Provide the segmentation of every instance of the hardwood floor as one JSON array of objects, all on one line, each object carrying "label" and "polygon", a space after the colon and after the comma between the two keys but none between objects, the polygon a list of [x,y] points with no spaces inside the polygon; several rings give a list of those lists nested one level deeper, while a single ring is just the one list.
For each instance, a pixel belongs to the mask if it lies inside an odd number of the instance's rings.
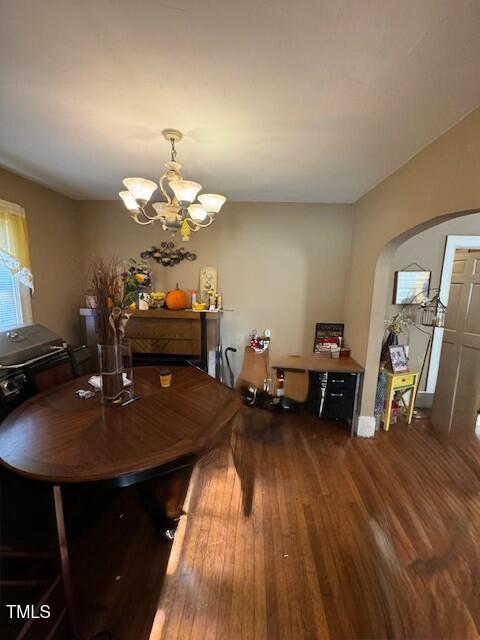
[{"label": "hardwood floor", "polygon": [[247,409],[238,436],[236,454],[247,495],[254,474],[251,517],[243,515],[248,510],[231,457],[226,449],[194,472],[183,517],[174,543],[150,640],[220,640],[382,639],[390,638],[467,640],[477,638],[480,626],[480,445],[476,439],[456,440],[439,439],[424,423],[396,424],[388,434],[382,432],[374,439],[350,439],[340,427],[303,414],[278,417],[270,424],[268,414]]},{"label": "hardwood floor", "polygon": [[[72,573],[82,638],[91,638],[100,631],[109,630],[113,640],[147,640],[151,629],[159,596],[165,573],[171,546],[156,530],[143,505],[135,486],[122,489],[117,489],[99,496],[93,493],[102,504],[99,515],[93,515],[87,529],[72,539],[70,545]],[[191,471],[190,467],[165,476],[148,481],[171,517],[178,514],[184,501]]]}]

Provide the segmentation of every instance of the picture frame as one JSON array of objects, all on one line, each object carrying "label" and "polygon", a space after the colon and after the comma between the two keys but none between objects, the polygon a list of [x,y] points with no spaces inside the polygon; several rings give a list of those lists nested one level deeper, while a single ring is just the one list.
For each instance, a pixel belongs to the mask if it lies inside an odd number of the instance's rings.
[{"label": "picture frame", "polygon": [[425,298],[429,298],[431,275],[432,271],[409,270],[395,271],[394,281],[393,296],[392,303],[398,305],[421,304]]},{"label": "picture frame", "polygon": [[408,359],[404,345],[390,345],[389,348],[390,362],[393,373],[398,373],[408,371]]},{"label": "picture frame", "polygon": [[337,347],[341,347],[344,333],[344,323],[320,323],[316,323],[313,353],[320,353],[332,345]]},{"label": "picture frame", "polygon": [[218,291],[217,284],[218,275],[217,271],[217,267],[213,266],[203,266],[200,270],[199,301],[208,305],[210,304],[210,298],[209,291]]}]

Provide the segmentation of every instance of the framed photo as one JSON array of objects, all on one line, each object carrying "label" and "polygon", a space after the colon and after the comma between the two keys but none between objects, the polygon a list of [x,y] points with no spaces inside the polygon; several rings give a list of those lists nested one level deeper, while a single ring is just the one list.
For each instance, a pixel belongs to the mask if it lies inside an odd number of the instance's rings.
[{"label": "framed photo", "polygon": [[213,266],[205,266],[201,267],[200,274],[200,283],[199,294],[200,302],[205,303],[209,306],[210,299],[209,292],[213,290],[213,291],[217,292],[217,267]]},{"label": "framed photo", "polygon": [[403,305],[414,304],[420,304],[429,296],[431,271],[395,271],[393,298],[393,304]]},{"label": "framed photo", "polygon": [[408,370],[408,359],[404,345],[395,345],[393,346],[389,346],[390,359],[392,370],[395,373],[403,372]]},{"label": "framed photo", "polygon": [[316,323],[315,337],[314,342],[314,353],[320,353],[333,347],[341,347],[344,330],[344,323]]}]

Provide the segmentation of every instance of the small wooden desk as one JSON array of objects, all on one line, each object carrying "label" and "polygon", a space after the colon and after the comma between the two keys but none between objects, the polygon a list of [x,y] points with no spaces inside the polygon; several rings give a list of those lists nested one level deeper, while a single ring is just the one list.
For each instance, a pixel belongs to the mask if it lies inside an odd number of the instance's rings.
[{"label": "small wooden desk", "polygon": [[[307,371],[309,375],[309,389],[307,403],[313,412],[321,417],[326,417],[346,419],[351,425],[351,435],[355,435],[357,431],[360,393],[364,369],[356,361],[349,357],[331,358],[318,355],[302,356],[290,355],[275,358],[272,367],[277,370],[290,371]],[[344,410],[346,401],[351,408],[346,416]],[[335,410],[335,403],[338,408],[338,416]],[[323,413],[324,407],[328,407],[328,411]]]},{"label": "small wooden desk", "polygon": [[[396,393],[398,392],[407,416],[407,424],[411,424],[419,380],[419,373],[408,371],[397,373],[386,371],[387,381],[385,397],[385,406],[383,414],[383,429],[388,432],[390,423],[392,402]],[[405,393],[409,393],[408,401],[405,401]]]}]

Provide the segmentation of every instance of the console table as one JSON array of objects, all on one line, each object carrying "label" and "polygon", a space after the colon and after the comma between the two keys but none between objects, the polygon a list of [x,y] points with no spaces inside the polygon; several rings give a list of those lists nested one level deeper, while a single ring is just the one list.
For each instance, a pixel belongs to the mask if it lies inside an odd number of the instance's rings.
[{"label": "console table", "polygon": [[[197,363],[213,377],[218,375],[216,356],[218,346],[220,342],[220,326],[221,312],[197,312],[190,310],[173,311],[164,309],[151,309],[143,311],[135,311],[131,316],[126,327],[126,335],[131,341],[135,364],[146,364],[179,363],[192,360]],[[86,343],[96,349],[97,340],[96,335],[94,310],[82,307],[79,314],[84,318]],[[96,362],[96,352],[94,356]]]},{"label": "console table", "polygon": [[355,435],[357,430],[360,392],[363,379],[363,369],[356,361],[349,357],[331,358],[319,355],[303,356],[293,356],[276,357],[271,366],[278,371],[307,371],[309,378],[308,391],[306,404],[309,411],[320,417],[325,418],[345,420],[351,426],[351,434]]}]

